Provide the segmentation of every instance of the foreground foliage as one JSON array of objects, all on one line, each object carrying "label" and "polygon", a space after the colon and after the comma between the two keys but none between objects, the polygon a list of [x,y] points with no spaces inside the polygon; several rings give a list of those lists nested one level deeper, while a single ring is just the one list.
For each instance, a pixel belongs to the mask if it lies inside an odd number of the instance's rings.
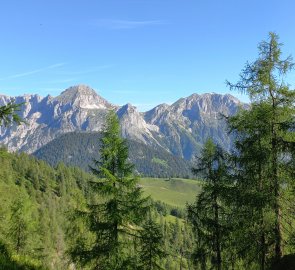
[{"label": "foreground foliage", "polygon": [[[284,80],[288,71],[292,69],[293,65],[291,57],[281,60],[281,45],[276,34],[270,33],[268,41],[261,42],[259,46],[259,58],[254,62],[246,65],[240,76],[240,81],[236,84],[227,83],[233,89],[237,89],[248,94],[252,102],[249,110],[242,110],[236,115],[227,119],[230,132],[236,136],[235,148],[231,156],[225,158],[214,144],[209,141],[204,148],[195,172],[205,171],[203,179],[207,180],[202,191],[195,204],[188,207],[189,219],[193,226],[197,241],[194,256],[195,262],[202,269],[209,267],[216,269],[269,269],[273,267],[278,267],[295,252],[294,240],[295,222],[294,209],[295,193],[294,184],[295,180],[294,176],[295,122],[295,91],[290,89]],[[209,261],[207,255],[211,256]]]}]

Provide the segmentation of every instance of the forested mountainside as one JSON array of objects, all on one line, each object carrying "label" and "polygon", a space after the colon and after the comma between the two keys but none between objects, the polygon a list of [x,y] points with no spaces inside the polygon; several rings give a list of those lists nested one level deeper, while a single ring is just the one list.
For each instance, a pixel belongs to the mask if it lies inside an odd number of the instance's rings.
[{"label": "forested mountainside", "polygon": [[[62,135],[50,142],[33,153],[34,156],[47,162],[54,167],[61,161],[68,165],[80,167],[86,171],[90,171],[90,166],[94,166],[94,160],[99,159],[99,151],[100,147],[99,142],[101,135],[100,133],[73,132]],[[135,169],[141,176],[162,177],[177,177],[188,178],[192,177],[191,167],[192,163],[179,157],[174,156],[169,152],[161,147],[153,147],[137,141],[128,139],[129,155],[130,161],[135,165]]]},{"label": "forested mountainside", "polygon": [[[212,137],[214,141],[229,149],[232,144],[232,140],[228,134],[226,128],[225,121],[221,119],[221,115],[233,115],[242,107],[247,106],[231,95],[209,94],[198,95],[194,94],[186,98],[182,98],[171,105],[162,104],[147,112],[142,113],[129,103],[123,106],[113,105],[101,97],[92,89],[88,86],[79,85],[68,88],[57,97],[41,97],[37,95],[27,95],[14,97],[16,103],[23,103],[19,114],[26,122],[19,126],[0,128],[0,142],[12,151],[20,150],[29,153],[34,152],[62,134],[70,132],[83,131],[92,132],[101,131],[104,124],[105,116],[109,110],[115,110],[119,116],[123,137],[136,141],[157,149],[162,148],[178,157],[190,160],[196,155],[208,137]],[[0,95],[0,106],[9,102],[14,98]]]},{"label": "forested mountainside", "polygon": [[[73,241],[79,235],[78,231],[73,232],[73,227],[77,228],[82,225],[76,215],[75,209],[80,209],[92,196],[88,184],[96,179],[92,174],[88,174],[77,168],[64,166],[61,162],[56,168],[51,167],[44,162],[36,159],[24,153],[18,154],[9,153],[4,149],[0,149],[0,216],[1,220],[0,227],[0,269],[10,270],[43,269],[61,270],[70,269],[74,267],[67,252],[70,248]],[[183,217],[184,208],[180,209],[161,202],[154,202],[155,209],[153,214],[158,221],[161,229],[165,236],[164,244],[166,250],[169,254],[167,258],[162,261],[162,266],[166,269],[174,269],[181,262],[177,251],[181,248],[187,252],[192,248],[193,239],[192,232],[183,222],[183,220],[169,215],[169,213]],[[187,259],[188,255],[182,257],[183,269],[187,269],[190,263]]]},{"label": "forested mountainside", "polygon": [[31,157],[26,154],[9,154],[5,149],[1,149],[0,156],[0,163],[1,168],[0,173],[1,210],[0,237],[1,244],[7,251],[10,257],[2,255],[0,265],[7,266],[0,269],[28,269],[26,268],[14,268],[10,265],[27,265],[38,266],[51,269],[66,269],[66,260],[63,256],[65,255],[66,245],[65,233],[69,222],[70,211],[80,203],[85,202],[85,194],[87,194],[87,183],[94,177],[76,168],[68,168],[61,164],[54,169],[49,166],[44,162]]}]

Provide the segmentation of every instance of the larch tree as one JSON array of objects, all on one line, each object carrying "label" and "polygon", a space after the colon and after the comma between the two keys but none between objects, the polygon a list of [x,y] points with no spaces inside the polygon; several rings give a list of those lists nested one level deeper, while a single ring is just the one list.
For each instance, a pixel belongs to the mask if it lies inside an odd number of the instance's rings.
[{"label": "larch tree", "polygon": [[10,208],[11,211],[9,228],[8,232],[8,236],[12,242],[12,246],[16,253],[19,254],[23,252],[28,244],[29,237],[30,239],[34,233],[35,227],[35,223],[33,219],[33,208],[28,196],[23,190],[20,190],[16,197],[13,201]]},{"label": "larch tree", "polygon": [[[261,187],[267,194],[271,201],[270,204],[274,215],[272,227],[274,242],[274,250],[273,259],[278,262],[284,253],[283,220],[282,205],[284,202],[284,193],[286,193],[292,178],[291,174],[293,169],[290,160],[292,157],[291,152],[294,147],[295,139],[294,131],[295,127],[294,117],[295,113],[295,91],[290,89],[288,84],[285,81],[287,75],[294,65],[290,56],[282,60],[281,44],[278,37],[275,33],[270,33],[268,41],[263,41],[258,45],[259,55],[257,60],[252,63],[247,63],[244,69],[241,73],[239,82],[235,84],[227,82],[230,88],[248,94],[252,103],[250,110],[253,118],[251,120],[252,126],[249,126],[249,121],[240,122],[239,126],[245,126],[244,130],[239,130],[239,127],[234,124],[232,130],[235,133],[244,133],[244,137],[259,136],[259,141],[247,146],[252,148],[252,161],[250,156],[239,165],[245,168],[245,163],[248,162],[247,166],[263,152],[268,153],[259,161],[261,167],[259,171],[263,174],[260,180]],[[263,149],[255,151],[254,147],[258,147],[260,143]],[[259,120],[253,111],[260,111]],[[254,178],[260,177],[256,174]],[[245,148],[240,150],[245,152]]]},{"label": "larch tree", "polygon": [[230,203],[232,211],[233,219],[232,244],[235,251],[236,258],[241,258],[248,266],[252,265],[259,266],[261,270],[265,270],[267,263],[267,256],[270,252],[273,241],[273,232],[269,218],[272,214],[272,210],[271,206],[272,200],[269,194],[272,185],[267,181],[268,169],[265,165],[267,163],[270,153],[269,145],[263,139],[264,135],[268,132],[268,124],[264,121],[265,113],[264,107],[253,104],[251,110],[242,110],[236,115],[228,119],[229,126],[235,133],[235,150],[232,156],[235,166],[235,182]]},{"label": "larch tree", "polygon": [[214,269],[221,270],[223,264],[223,256],[222,258],[225,240],[228,234],[226,208],[223,203],[226,191],[228,189],[229,173],[229,169],[226,163],[226,159],[224,151],[219,147],[215,145],[211,139],[208,139],[203,148],[197,164],[193,171],[195,175],[200,176],[204,179],[204,183],[202,191],[198,196],[195,203],[187,206],[188,219],[192,225],[196,235],[197,246],[193,256],[198,264],[201,264],[202,269],[206,269],[207,262],[210,261]]}]

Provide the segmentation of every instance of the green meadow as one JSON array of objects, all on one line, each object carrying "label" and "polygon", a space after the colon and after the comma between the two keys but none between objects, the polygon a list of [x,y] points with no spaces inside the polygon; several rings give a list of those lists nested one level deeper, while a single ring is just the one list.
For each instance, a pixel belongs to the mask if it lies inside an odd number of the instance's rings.
[{"label": "green meadow", "polygon": [[171,180],[164,178],[140,178],[140,184],[144,190],[145,194],[150,195],[152,199],[161,201],[172,206],[181,207],[185,207],[186,203],[191,203],[195,200],[196,196],[201,190],[201,182],[197,180],[172,178]]}]

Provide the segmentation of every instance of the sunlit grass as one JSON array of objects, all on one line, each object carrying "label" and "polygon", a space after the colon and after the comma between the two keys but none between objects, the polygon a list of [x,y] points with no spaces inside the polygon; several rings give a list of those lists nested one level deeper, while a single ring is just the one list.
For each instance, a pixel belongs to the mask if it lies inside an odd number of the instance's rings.
[{"label": "sunlit grass", "polygon": [[140,178],[140,184],[144,190],[145,194],[150,195],[154,200],[158,200],[173,206],[181,207],[185,207],[186,203],[190,203],[195,200],[196,196],[200,192],[201,188],[201,182],[196,180],[182,179],[172,178],[174,179],[148,178]]}]

